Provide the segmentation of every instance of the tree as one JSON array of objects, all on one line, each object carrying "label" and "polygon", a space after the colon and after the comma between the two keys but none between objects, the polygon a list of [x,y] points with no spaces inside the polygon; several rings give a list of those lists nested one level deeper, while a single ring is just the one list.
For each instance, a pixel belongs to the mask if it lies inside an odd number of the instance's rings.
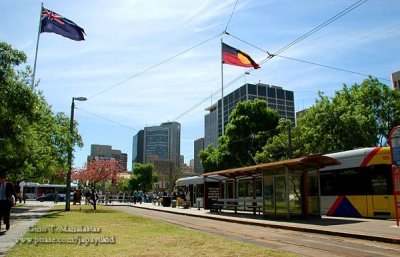
[{"label": "tree", "polygon": [[74,180],[78,180],[84,182],[89,181],[95,187],[98,182],[116,181],[117,177],[117,173],[118,173],[120,169],[120,165],[118,161],[112,160],[101,160],[99,161],[92,161],[86,164],[86,166],[84,169],[73,171],[72,178]]},{"label": "tree", "polygon": [[276,134],[276,127],[278,124],[278,115],[276,111],[269,108],[265,100],[255,99],[256,100],[239,102],[236,107],[232,112],[229,118],[229,122],[226,128],[226,133],[218,138],[218,146],[216,150],[209,146],[199,153],[205,171],[219,170],[228,168],[252,165],[256,164],[254,158],[266,143],[268,138]]},{"label": "tree", "polygon": [[146,164],[136,163],[134,167],[133,172],[129,181],[129,187],[132,191],[137,190],[141,190],[145,192],[151,191],[153,184],[157,181],[157,177],[155,173],[153,172],[155,167],[151,164]]},{"label": "tree", "polygon": [[62,113],[54,114],[40,91],[35,90],[36,85],[31,87],[31,71],[29,66],[17,71],[17,67],[26,62],[26,55],[22,52],[14,49],[7,44],[0,41],[0,128],[0,172],[7,172],[10,180],[16,182],[24,179],[27,180],[43,178],[56,178],[55,174],[60,171],[67,169],[67,150],[72,143],[82,146],[82,141],[75,124],[74,129],[74,142],[71,141],[71,136],[69,130],[69,118]]},{"label": "tree", "polygon": [[[292,129],[294,123],[290,120],[282,119],[279,120],[279,123],[276,129],[278,134],[273,136],[268,139],[267,144],[263,147],[263,151],[258,153],[255,158],[258,162],[262,163],[266,163],[280,160],[289,159],[289,144],[291,145],[290,147],[291,157],[299,157],[298,148],[297,141],[292,140],[294,132],[295,133],[297,132]],[[291,138],[289,143],[289,133],[291,134]]]},{"label": "tree", "polygon": [[[392,127],[400,123],[400,92],[391,89],[386,85],[373,78],[369,78],[363,81],[361,85],[355,84],[350,87],[344,84],[341,90],[336,92],[334,97],[330,98],[319,92],[315,105],[308,109],[303,116],[299,118],[297,126],[292,130],[293,146],[293,156],[298,157],[312,154],[321,153],[321,154],[348,150],[356,148],[384,145]],[[284,129],[265,146],[263,153],[257,156],[261,160],[275,160],[283,158],[278,153],[285,152],[287,139],[287,131]]]}]

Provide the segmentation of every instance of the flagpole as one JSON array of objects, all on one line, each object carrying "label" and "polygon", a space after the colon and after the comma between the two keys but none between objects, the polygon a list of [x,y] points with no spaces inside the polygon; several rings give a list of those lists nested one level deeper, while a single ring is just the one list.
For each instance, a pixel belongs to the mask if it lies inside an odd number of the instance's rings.
[{"label": "flagpole", "polygon": [[223,73],[223,53],[222,48],[223,44],[223,40],[221,37],[221,106],[222,124],[222,137],[224,134],[224,90]]},{"label": "flagpole", "polygon": [[43,6],[43,1],[41,4],[39,20],[39,26],[37,38],[37,41],[35,55],[33,71],[32,76],[32,82],[31,86],[32,90],[34,89],[35,77],[36,70],[37,58],[38,53],[39,41],[41,29],[41,21]]}]

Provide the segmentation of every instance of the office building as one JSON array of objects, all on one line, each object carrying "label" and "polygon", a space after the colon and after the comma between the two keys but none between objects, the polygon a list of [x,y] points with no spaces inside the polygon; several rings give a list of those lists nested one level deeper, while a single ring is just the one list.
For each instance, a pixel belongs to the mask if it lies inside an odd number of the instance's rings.
[{"label": "office building", "polygon": [[217,103],[216,103],[206,109],[209,113],[206,114],[204,120],[204,148],[211,144],[215,149],[217,146],[218,136],[218,128],[217,124],[218,120],[218,116]]},{"label": "office building", "polygon": [[200,138],[194,141],[194,165],[193,172],[196,173],[201,173],[203,172],[203,168],[201,164],[201,160],[199,156],[200,151],[204,149],[205,145],[204,142],[205,142],[204,138]]},{"label": "office building", "polygon": [[87,159],[88,163],[91,161],[108,160],[115,160],[119,162],[121,169],[120,168],[120,172],[127,171],[127,160],[128,158],[126,153],[123,153],[119,150],[112,149],[112,146],[108,145],[104,145],[92,144],[91,147],[91,152]]},{"label": "office building", "polygon": [[148,163],[150,159],[168,160],[172,161],[175,167],[180,168],[180,124],[177,122],[167,122],[162,124],[159,126],[145,127],[143,137],[143,162]]},{"label": "office building", "polygon": [[400,91],[400,71],[393,73],[392,74],[392,81],[393,89]]},{"label": "office building", "polygon": [[140,130],[133,138],[132,147],[132,171],[136,163],[144,163],[144,130]]},{"label": "office building", "polygon": [[[266,100],[269,107],[277,111],[279,117],[289,119],[295,122],[295,116],[294,95],[293,91],[284,90],[283,88],[260,83],[256,84],[251,84],[247,83],[224,97],[224,122],[225,128],[229,121],[229,116],[238,103],[241,101],[258,99],[262,99]],[[221,98],[217,103],[206,109],[209,113],[205,115],[205,146],[211,143],[215,146],[217,143],[217,138],[222,135],[222,129]],[[217,131],[217,137],[213,134]]]}]

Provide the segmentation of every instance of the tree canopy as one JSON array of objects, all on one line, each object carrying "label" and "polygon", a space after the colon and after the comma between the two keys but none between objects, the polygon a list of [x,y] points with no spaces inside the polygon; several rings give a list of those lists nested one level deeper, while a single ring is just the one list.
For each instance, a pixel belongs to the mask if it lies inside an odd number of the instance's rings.
[{"label": "tree canopy", "polygon": [[[362,147],[381,146],[386,144],[386,140],[392,127],[396,125],[400,124],[400,93],[375,79],[376,78],[368,78],[361,83],[361,85],[355,84],[351,86],[343,85],[342,89],[336,92],[333,97],[327,97],[321,91],[314,106],[306,110],[304,115],[299,118],[296,126],[292,130],[292,141],[293,157],[297,157],[319,153],[323,154],[333,152],[343,151]],[[268,161],[288,158],[285,154],[288,144],[288,129],[281,126],[278,128],[280,133],[269,140],[262,153],[256,157],[261,161]]]},{"label": "tree canopy", "polygon": [[251,101],[243,101],[238,103],[236,107],[229,116],[229,122],[227,126],[225,135],[219,137],[217,150],[210,145],[204,150],[200,152],[200,156],[204,170],[209,171],[252,165],[256,164],[254,158],[266,143],[269,138],[276,134],[276,127],[278,124],[278,115],[276,111],[269,108],[265,100],[256,99]]},{"label": "tree canopy", "polygon": [[155,173],[154,172],[154,166],[151,164],[146,164],[136,163],[133,169],[133,173],[129,181],[129,189],[132,191],[137,190],[141,190],[144,192],[152,191],[150,190],[153,188],[153,184],[157,181],[157,177]]},{"label": "tree canopy", "polygon": [[78,180],[82,182],[88,181],[94,185],[99,182],[116,181],[117,177],[117,174],[120,170],[120,165],[118,161],[112,160],[102,160],[98,161],[91,161],[87,163],[85,168],[80,170],[73,171],[72,177],[74,180]]},{"label": "tree canopy", "polygon": [[32,73],[29,66],[24,67],[18,70],[19,66],[26,62],[26,55],[22,52],[12,48],[12,46],[0,41],[0,128],[0,172],[5,172],[11,181],[30,180],[42,178],[51,179],[57,179],[57,173],[63,170],[67,170],[68,165],[67,160],[68,149],[71,144],[83,145],[75,123],[74,130],[74,140],[72,143],[69,127],[69,117],[62,113],[58,113],[54,114],[40,91],[36,90],[37,84],[31,87],[31,81]]}]

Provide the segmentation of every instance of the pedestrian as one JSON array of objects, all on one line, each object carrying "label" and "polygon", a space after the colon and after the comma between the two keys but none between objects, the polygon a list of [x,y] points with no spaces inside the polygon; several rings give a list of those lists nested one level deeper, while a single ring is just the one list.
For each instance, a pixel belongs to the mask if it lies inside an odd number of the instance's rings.
[{"label": "pedestrian", "polygon": [[54,197],[54,204],[57,204],[58,202],[59,195],[57,190],[55,190]]},{"label": "pedestrian", "polygon": [[1,230],[1,221],[2,223],[2,220],[6,227],[6,230],[9,230],[10,226],[10,215],[11,207],[16,204],[15,203],[15,192],[13,184],[6,181],[6,175],[3,171],[0,174],[0,232]]}]

